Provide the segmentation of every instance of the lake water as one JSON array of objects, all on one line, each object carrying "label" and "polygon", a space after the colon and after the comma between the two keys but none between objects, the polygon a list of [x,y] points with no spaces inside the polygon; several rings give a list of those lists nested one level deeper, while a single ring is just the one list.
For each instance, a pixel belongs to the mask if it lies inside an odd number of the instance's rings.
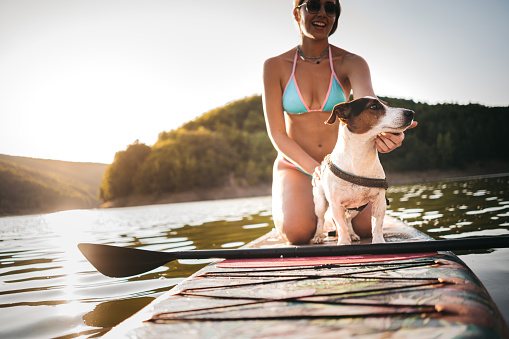
[{"label": "lake water", "polygon": [[[0,338],[89,338],[98,337],[200,268],[207,264],[208,260],[182,260],[168,264],[148,273],[130,278],[107,278],[96,271],[82,256],[76,248],[77,243],[84,242],[111,244],[161,251],[177,249],[183,250],[225,248],[237,248],[269,231],[272,227],[270,197],[211,201],[101,210],[77,210],[41,215],[0,218]],[[509,174],[496,176],[391,187],[387,194],[391,202],[388,213],[403,220],[436,239],[445,239],[492,236],[509,234]],[[482,280],[504,315],[509,320],[509,249],[456,252]]]}]

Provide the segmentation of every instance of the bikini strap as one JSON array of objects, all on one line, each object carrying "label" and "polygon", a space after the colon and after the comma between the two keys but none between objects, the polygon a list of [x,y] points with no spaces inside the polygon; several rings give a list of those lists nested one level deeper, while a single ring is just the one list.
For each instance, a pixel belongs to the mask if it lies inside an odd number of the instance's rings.
[{"label": "bikini strap", "polygon": [[296,67],[296,64],[298,56],[298,51],[297,49],[294,59],[292,73],[290,77],[290,78],[294,75]]},{"label": "bikini strap", "polygon": [[337,78],[336,74],[335,73],[333,65],[332,54],[331,49],[329,44],[329,54],[330,66],[332,74]]}]

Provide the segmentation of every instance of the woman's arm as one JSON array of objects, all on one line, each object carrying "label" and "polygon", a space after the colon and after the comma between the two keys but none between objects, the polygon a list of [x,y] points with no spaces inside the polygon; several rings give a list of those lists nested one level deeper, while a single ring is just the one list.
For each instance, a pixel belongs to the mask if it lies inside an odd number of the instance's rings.
[{"label": "woman's arm", "polygon": [[[350,71],[349,78],[353,93],[354,99],[360,98],[366,96],[376,97],[372,85],[369,67],[366,61],[362,57],[351,54],[345,59],[346,66]],[[401,146],[405,137],[404,133],[392,134],[394,133],[380,133],[376,139],[376,146],[378,151],[382,153],[387,153]],[[417,122],[414,122],[409,128],[413,128],[417,126]]]},{"label": "woman's arm", "polygon": [[370,71],[369,67],[366,61],[361,57],[357,55],[353,54],[349,54],[345,57],[344,66],[349,72],[348,77],[352,90],[354,99],[361,98],[367,96],[376,97],[375,93],[372,86]]},{"label": "woman's arm", "polygon": [[281,60],[276,57],[267,60],[264,64],[263,73],[264,90],[263,97],[264,111],[268,134],[276,150],[286,158],[311,175],[315,168],[320,164],[308,154],[292,139],[288,136],[282,102],[282,95],[283,95],[281,71],[284,68]]}]

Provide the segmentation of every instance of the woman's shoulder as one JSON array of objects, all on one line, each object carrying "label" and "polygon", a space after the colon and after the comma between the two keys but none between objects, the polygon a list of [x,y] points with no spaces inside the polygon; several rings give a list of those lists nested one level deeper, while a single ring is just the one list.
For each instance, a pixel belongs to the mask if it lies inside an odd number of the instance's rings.
[{"label": "woman's shoulder", "polygon": [[367,66],[367,62],[363,57],[359,55],[338,47],[331,45],[335,66],[352,67],[363,67]]},{"label": "woman's shoulder", "polygon": [[296,47],[290,50],[278,55],[269,58],[265,60],[264,65],[264,69],[273,73],[278,71],[284,70],[289,67],[291,72],[291,67],[296,51]]},{"label": "woman's shoulder", "polygon": [[275,56],[266,59],[265,64],[271,65],[280,66],[285,63],[292,62],[296,52],[296,47],[289,50],[287,51]]},{"label": "woman's shoulder", "polygon": [[341,59],[342,61],[351,62],[355,62],[364,61],[364,58],[359,55],[339,47],[331,45],[332,52],[334,60],[335,59]]}]

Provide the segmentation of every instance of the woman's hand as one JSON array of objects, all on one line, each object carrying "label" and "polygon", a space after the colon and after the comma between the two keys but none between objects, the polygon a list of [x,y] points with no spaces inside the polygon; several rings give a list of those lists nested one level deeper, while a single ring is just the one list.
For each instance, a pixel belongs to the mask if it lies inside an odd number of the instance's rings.
[{"label": "woman's hand", "polygon": [[312,176],[312,186],[315,187],[317,186],[317,182],[321,181],[322,175],[322,166],[320,165],[315,168],[315,169]]},{"label": "woman's hand", "polygon": [[[405,136],[403,132],[398,134],[388,133],[383,132],[376,137],[376,144],[377,150],[381,153],[388,153],[401,146]],[[417,122],[415,121],[409,126],[408,130],[417,126]]]}]

